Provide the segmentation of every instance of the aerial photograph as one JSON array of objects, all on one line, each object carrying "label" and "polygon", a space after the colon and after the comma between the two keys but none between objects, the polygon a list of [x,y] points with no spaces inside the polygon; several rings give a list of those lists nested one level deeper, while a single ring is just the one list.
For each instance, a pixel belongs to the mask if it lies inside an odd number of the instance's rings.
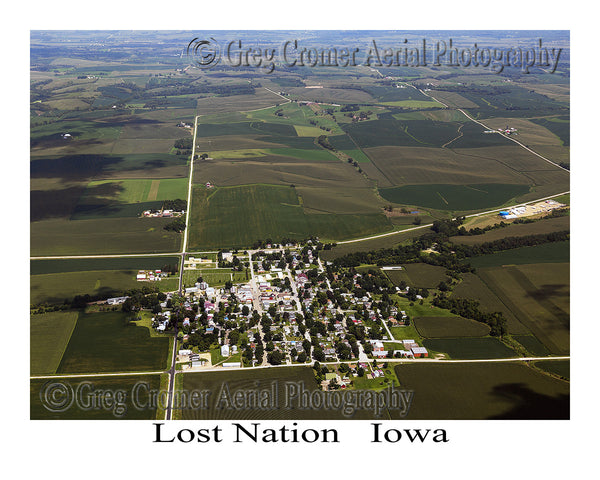
[{"label": "aerial photograph", "polygon": [[208,420],[213,421],[396,420],[570,420],[570,32],[566,30],[273,30],[29,30],[30,206],[29,233],[29,415],[31,420]]}]

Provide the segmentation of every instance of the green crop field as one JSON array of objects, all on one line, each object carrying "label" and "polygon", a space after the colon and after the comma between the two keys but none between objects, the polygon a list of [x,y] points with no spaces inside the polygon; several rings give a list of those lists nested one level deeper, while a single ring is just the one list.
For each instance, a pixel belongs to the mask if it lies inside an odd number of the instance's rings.
[{"label": "green crop field", "polygon": [[568,354],[570,341],[569,272],[569,263],[539,263],[535,264],[480,269],[478,274],[485,283],[514,314],[552,353],[561,355]]},{"label": "green crop field", "polygon": [[554,361],[541,361],[535,362],[535,366],[541,369],[561,376],[567,379],[570,379],[570,360],[556,360]]},{"label": "green crop field", "polygon": [[148,328],[126,323],[127,314],[118,312],[86,313],[80,314],[76,325],[57,372],[62,373],[86,373],[119,372],[153,370],[163,370],[167,368],[170,338],[166,337],[162,338],[151,338]]},{"label": "green crop field", "polygon": [[405,185],[400,187],[384,188],[380,189],[380,194],[385,200],[402,205],[412,205],[451,211],[467,211],[503,205],[512,199],[529,191],[529,187],[525,185],[501,184],[444,185],[440,184],[431,184],[429,185]]},{"label": "green crop field", "polygon": [[409,278],[409,285],[419,288],[436,288],[441,281],[446,281],[448,278],[445,273],[446,268],[422,263],[416,263],[412,264],[406,264],[402,266]]},{"label": "green crop field", "polygon": [[414,397],[408,419],[569,419],[570,389],[569,383],[551,378],[521,363],[467,363],[457,364],[438,362],[434,364],[416,363],[395,366],[396,375],[403,388],[415,390]]},{"label": "green crop field", "polygon": [[456,337],[481,337],[489,334],[490,329],[486,324],[469,319],[458,317],[418,317],[413,319],[414,324],[421,336],[427,338]]},{"label": "green crop field", "polygon": [[554,134],[559,137],[565,147],[570,145],[570,120],[568,116],[556,116],[558,117],[540,118],[536,118],[531,120],[533,122],[543,126],[549,130]]},{"label": "green crop field", "polygon": [[570,261],[570,241],[561,241],[532,246],[518,248],[469,258],[468,260],[471,265],[476,268],[480,268],[499,267],[503,265],[514,265],[538,263],[565,263]]},{"label": "green crop field", "polygon": [[295,188],[263,185],[248,185],[239,187],[221,188],[209,192],[204,187],[196,187],[194,191],[190,232],[190,249],[198,249],[224,247],[241,247],[251,245],[259,239],[291,237],[301,239],[315,234],[324,239],[341,239],[372,234],[387,230],[389,226],[387,219],[380,214],[364,215],[306,214],[299,203]]},{"label": "green crop field", "polygon": [[550,351],[533,335],[516,335],[512,337],[530,352],[531,356],[545,356],[550,355]]},{"label": "green crop field", "polygon": [[484,282],[476,275],[472,273],[463,273],[462,280],[454,289],[452,295],[459,298],[467,298],[480,301],[480,309],[486,313],[501,312],[507,320],[507,327],[510,334],[528,334],[529,330],[518,320],[512,312]]},{"label": "green crop field", "polygon": [[[115,420],[119,419],[130,420],[155,420],[157,413],[156,407],[151,405],[147,392],[152,391],[157,391],[161,388],[160,375],[146,375],[140,376],[100,377],[72,378],[30,379],[30,420]],[[81,406],[74,402],[65,411],[57,412],[49,410],[43,401],[47,393],[52,393],[51,385],[62,384],[70,391],[81,391]],[[115,392],[114,404],[107,396],[104,405],[97,399],[94,404],[94,395],[103,391]],[[146,384],[142,387],[135,387],[139,384]]]},{"label": "green crop field", "polygon": [[516,352],[511,349],[497,339],[492,337],[475,338],[462,338],[431,338],[423,340],[423,346],[434,351],[446,353],[453,359],[477,359],[504,358],[517,357]]},{"label": "green crop field", "polygon": [[65,219],[51,219],[30,223],[31,256],[60,255],[104,254],[125,253],[152,253],[175,252],[180,249],[181,235],[163,229],[164,225],[171,222],[171,219],[163,218],[150,219],[146,218],[107,218],[70,221]]},{"label": "green crop field", "polygon": [[158,256],[154,257],[134,257],[112,258],[84,258],[52,260],[30,260],[30,274],[35,275],[70,272],[82,272],[104,270],[151,270],[161,269],[166,265],[178,265],[180,261],[179,257],[169,256]]},{"label": "green crop field", "polygon": [[166,278],[158,282],[137,282],[136,277],[138,267],[134,269],[122,270],[112,270],[108,269],[92,271],[69,271],[45,274],[30,275],[30,303],[35,304],[47,303],[54,304],[72,300],[77,295],[86,295],[106,297],[118,296],[129,290],[140,289],[144,286],[156,286],[162,291],[172,291],[177,289],[177,277]]},{"label": "green crop field", "polygon": [[52,312],[30,316],[30,375],[37,375],[54,374],[59,365],[65,349],[77,322],[78,312],[72,311],[61,311],[59,312]]}]

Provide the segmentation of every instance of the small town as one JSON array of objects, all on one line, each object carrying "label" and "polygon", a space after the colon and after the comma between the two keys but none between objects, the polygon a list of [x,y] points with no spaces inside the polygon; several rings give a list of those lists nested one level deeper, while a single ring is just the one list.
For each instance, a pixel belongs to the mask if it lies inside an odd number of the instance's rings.
[{"label": "small town", "polygon": [[[185,287],[179,292],[166,292],[158,310],[153,308],[152,326],[157,333],[178,332],[177,368],[184,371],[201,371],[205,369],[226,369],[311,364],[317,365],[321,389],[347,388],[354,377],[364,377],[368,380],[385,376],[377,360],[427,358],[428,350],[411,338],[395,340],[389,328],[410,325],[410,317],[390,300],[389,293],[408,293],[411,288],[384,287],[376,273],[333,273],[330,263],[319,260],[318,250],[323,244],[309,242],[302,248],[292,245],[239,252],[218,252],[219,267],[246,268],[249,273],[249,282],[233,284],[230,280],[219,286],[212,286],[200,277],[194,285]],[[217,263],[209,258],[191,254],[184,261],[184,271],[189,272]],[[159,281],[168,275],[164,272],[139,270],[137,281]],[[109,305],[123,305],[129,297],[107,299]],[[330,372],[326,364],[340,364]],[[421,295],[415,295],[415,300],[423,299]]]}]

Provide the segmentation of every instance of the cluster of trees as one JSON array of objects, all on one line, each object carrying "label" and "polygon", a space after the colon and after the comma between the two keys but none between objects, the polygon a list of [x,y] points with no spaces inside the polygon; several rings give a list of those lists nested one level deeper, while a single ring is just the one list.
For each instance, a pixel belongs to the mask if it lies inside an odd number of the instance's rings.
[{"label": "cluster of trees", "polygon": [[186,138],[182,138],[175,140],[174,145],[175,148],[180,149],[191,149],[193,145],[193,138],[191,137],[184,137]]},{"label": "cluster of trees", "polygon": [[326,135],[320,135],[317,140],[319,144],[320,145],[324,148],[332,151],[336,151],[335,147],[329,143],[328,139]]},{"label": "cluster of trees", "polygon": [[167,209],[177,211],[183,211],[187,210],[187,201],[182,199],[177,199],[173,200],[165,200],[163,203],[163,209]]},{"label": "cluster of trees", "polygon": [[184,216],[182,216],[175,219],[171,222],[165,225],[163,228],[168,231],[173,231],[178,233],[182,233],[185,230],[186,224]]}]

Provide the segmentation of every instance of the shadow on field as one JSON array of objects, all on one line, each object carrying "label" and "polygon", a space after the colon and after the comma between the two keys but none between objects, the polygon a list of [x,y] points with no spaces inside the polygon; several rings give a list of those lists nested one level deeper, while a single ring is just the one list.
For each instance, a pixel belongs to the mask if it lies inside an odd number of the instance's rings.
[{"label": "shadow on field", "polygon": [[124,158],[114,156],[108,157],[97,155],[87,155],[69,155],[56,158],[45,158],[32,160],[30,163],[30,174],[32,178],[61,178],[63,181],[88,179],[100,173],[110,166],[118,164],[124,161]]},{"label": "shadow on field", "polygon": [[30,221],[38,221],[51,218],[69,217],[76,212],[84,216],[86,212],[95,211],[101,209],[105,214],[119,212],[120,206],[113,205],[124,188],[116,182],[91,186],[79,185],[57,190],[31,190],[30,195]]},{"label": "shadow on field", "polygon": [[563,394],[552,396],[541,394],[530,389],[522,383],[511,383],[509,384],[502,384],[494,387],[491,393],[503,400],[509,401],[515,405],[512,408],[501,414],[488,417],[488,419],[511,419],[515,420],[524,419],[570,419],[570,396]]}]

